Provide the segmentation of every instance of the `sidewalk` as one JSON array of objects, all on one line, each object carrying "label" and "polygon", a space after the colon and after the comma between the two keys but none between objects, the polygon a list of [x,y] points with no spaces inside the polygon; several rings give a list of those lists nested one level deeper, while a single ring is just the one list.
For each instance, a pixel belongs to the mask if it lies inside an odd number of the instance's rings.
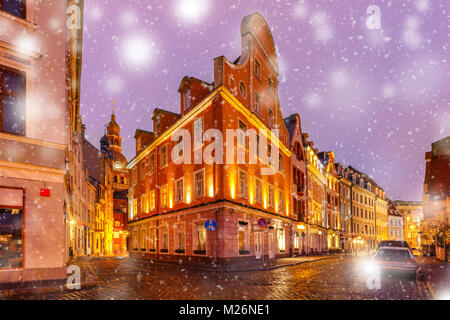
[{"label": "sidewalk", "polygon": [[[273,260],[269,263],[261,261],[254,263],[256,262],[235,263],[227,265],[203,264],[197,264],[193,263],[185,264],[178,264],[162,261],[152,261],[140,259],[134,260],[144,265],[147,263],[167,265],[180,266],[184,268],[188,268],[201,271],[226,272],[241,272],[262,271],[266,271],[291,266],[312,262],[329,259],[345,257],[345,254],[334,254],[332,255],[310,256],[304,256],[284,258],[280,258]],[[351,256],[350,254],[346,256]]]},{"label": "sidewalk", "polygon": [[[73,289],[69,289],[67,285],[67,277],[66,279],[42,281],[0,284],[0,299],[17,297],[23,295],[29,295],[44,294],[68,291],[73,291]],[[91,272],[86,272],[90,266],[82,263],[83,258],[79,258],[68,262],[68,266],[73,265],[80,267],[81,275],[81,281],[80,285],[81,289],[91,288],[98,285],[98,280],[93,277]]]},{"label": "sidewalk", "polygon": [[427,257],[418,257],[417,260],[418,264],[422,271],[424,278],[424,280],[434,299],[437,300],[450,300],[450,263],[445,263],[439,261],[433,257]]}]

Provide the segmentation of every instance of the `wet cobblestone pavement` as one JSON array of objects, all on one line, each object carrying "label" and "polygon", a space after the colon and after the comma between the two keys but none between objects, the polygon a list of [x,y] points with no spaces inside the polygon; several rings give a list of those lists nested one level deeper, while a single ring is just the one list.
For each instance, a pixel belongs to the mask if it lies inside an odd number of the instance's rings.
[{"label": "wet cobblestone pavement", "polygon": [[381,279],[381,290],[368,290],[366,283],[367,277],[362,270],[363,257],[340,257],[266,271],[222,273],[194,270],[175,265],[145,264],[136,263],[128,258],[96,258],[83,260],[82,265],[87,278],[94,279],[99,283],[97,287],[57,293],[22,296],[15,298],[24,299],[101,300],[134,300],[138,299],[165,300],[205,300],[219,299],[242,300],[263,300],[268,299],[281,300],[314,299],[318,300],[333,299],[424,299],[428,297],[421,282],[407,277],[383,275]]}]

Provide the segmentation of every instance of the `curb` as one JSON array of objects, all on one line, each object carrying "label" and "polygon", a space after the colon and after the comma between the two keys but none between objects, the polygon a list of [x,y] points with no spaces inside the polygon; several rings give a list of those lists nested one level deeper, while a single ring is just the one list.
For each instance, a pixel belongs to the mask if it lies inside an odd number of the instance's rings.
[{"label": "curb", "polygon": [[[175,264],[167,262],[160,261],[156,261],[150,264],[155,265],[167,265],[181,267],[186,269],[190,269],[200,271],[206,271],[226,273],[229,272],[250,272],[265,271],[269,271],[286,267],[294,266],[307,263],[311,263],[323,260],[331,259],[340,258],[340,256],[332,256],[328,257],[317,258],[316,260],[302,261],[286,264],[266,267],[257,268],[243,269],[234,269],[236,270],[231,269],[219,268],[221,269],[213,268],[207,268],[199,266],[191,265]],[[147,261],[142,263],[148,263]]]},{"label": "curb", "polygon": [[93,288],[98,286],[98,283],[95,281],[89,281],[81,283],[81,289],[68,289],[67,284],[55,286],[32,287],[30,288],[15,288],[3,290],[0,290],[0,299],[11,299],[13,300],[20,299],[20,296],[27,295],[47,294],[69,292],[75,292],[79,290],[83,290]]}]

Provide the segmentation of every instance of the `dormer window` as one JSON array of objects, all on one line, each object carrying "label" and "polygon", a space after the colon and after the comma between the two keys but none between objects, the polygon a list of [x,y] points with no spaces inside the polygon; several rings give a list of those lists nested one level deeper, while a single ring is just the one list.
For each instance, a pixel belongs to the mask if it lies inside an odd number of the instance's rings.
[{"label": "dormer window", "polygon": [[25,5],[26,0],[0,0],[0,10],[15,16],[19,18],[24,19],[26,18],[26,3]]},{"label": "dormer window", "polygon": [[258,60],[255,59],[255,74],[258,79],[261,80],[261,66]]},{"label": "dormer window", "polygon": [[185,109],[189,109],[191,106],[191,91],[189,88],[185,93]]}]

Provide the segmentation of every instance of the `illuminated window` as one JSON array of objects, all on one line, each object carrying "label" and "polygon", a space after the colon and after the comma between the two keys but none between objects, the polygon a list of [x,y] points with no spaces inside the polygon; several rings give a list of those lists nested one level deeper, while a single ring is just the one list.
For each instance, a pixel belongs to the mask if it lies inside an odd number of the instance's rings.
[{"label": "illuminated window", "polygon": [[23,240],[22,236],[23,222],[22,209],[0,208],[0,269],[5,268],[19,268],[23,267],[22,255],[23,249]]},{"label": "illuminated window", "polygon": [[282,228],[281,227],[278,231],[278,246],[280,251],[285,251],[285,230]]},{"label": "illuminated window", "polygon": [[239,189],[238,191],[240,196],[244,197],[248,197],[248,177],[247,172],[240,170],[239,171]]},{"label": "illuminated window", "polygon": [[268,188],[268,204],[270,207],[274,207],[274,189],[273,185],[270,185],[269,183]]},{"label": "illuminated window", "polygon": [[296,231],[295,230],[294,237],[294,249],[298,249],[297,250],[299,249],[300,237],[298,232]]},{"label": "illuminated window", "polygon": [[146,251],[146,244],[147,234],[147,230],[146,228],[142,228],[140,232],[141,232],[140,241],[141,252],[142,251]]},{"label": "illuminated window", "polygon": [[147,213],[148,211],[146,195],[144,194],[142,194],[140,199],[141,213]]},{"label": "illuminated window", "polygon": [[205,182],[204,173],[204,169],[202,169],[194,174],[194,193],[196,197],[199,197],[204,196],[204,191],[205,187],[204,186]]},{"label": "illuminated window", "polygon": [[285,201],[284,196],[284,192],[283,190],[279,190],[278,208],[278,209],[280,212],[284,212],[285,206],[284,207]]},{"label": "illuminated window", "polygon": [[182,178],[176,181],[176,189],[175,198],[176,202],[182,202],[184,199],[184,179]]},{"label": "illuminated window", "polygon": [[155,190],[152,190],[150,193],[150,210],[154,210],[156,207],[156,197]]},{"label": "illuminated window", "polygon": [[167,184],[161,187],[161,207],[167,207],[168,201],[168,188]]},{"label": "illuminated window", "polygon": [[196,149],[203,146],[203,119],[201,118],[199,118],[194,121],[194,149]]},{"label": "illuminated window", "polygon": [[194,254],[206,254],[206,230],[204,226],[204,222],[197,222],[196,224],[195,222],[195,227],[194,238],[195,236],[194,243],[195,247]]},{"label": "illuminated window", "polygon": [[138,201],[137,199],[133,199],[132,204],[133,204],[132,217],[133,218],[137,215],[138,211]]},{"label": "illuminated window", "polygon": [[255,198],[256,202],[262,203],[262,180],[258,178],[255,178]]},{"label": "illuminated window", "polygon": [[149,237],[148,242],[149,240],[148,247],[149,251],[151,252],[155,252],[156,250],[156,229],[155,227],[151,227],[149,230]]},{"label": "illuminated window", "polygon": [[283,158],[282,154],[279,154],[279,170],[280,172],[284,172],[284,165]]},{"label": "illuminated window", "polygon": [[26,0],[0,0],[0,10],[20,18],[25,19],[26,17]]}]

